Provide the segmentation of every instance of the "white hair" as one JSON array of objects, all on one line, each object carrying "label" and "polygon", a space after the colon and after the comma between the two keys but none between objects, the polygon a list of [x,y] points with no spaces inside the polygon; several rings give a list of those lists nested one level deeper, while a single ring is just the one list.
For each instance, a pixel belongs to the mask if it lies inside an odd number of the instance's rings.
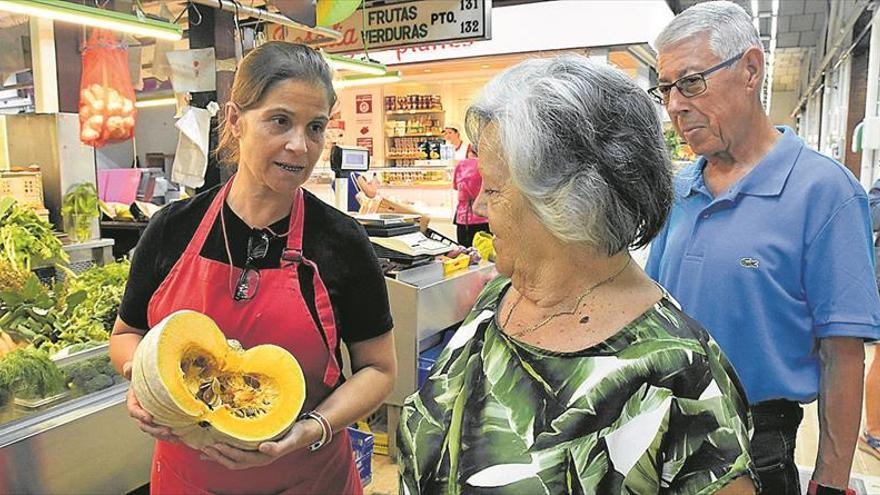
[{"label": "white hair", "polygon": [[753,25],[751,16],[740,6],[728,0],[719,0],[696,4],[678,14],[663,30],[655,40],[655,46],[658,52],[689,38],[702,35],[708,36],[710,50],[722,61],[733,57],[753,46],[764,50],[759,34]]},{"label": "white hair", "polygon": [[[670,164],[655,106],[646,93],[621,71],[578,55],[567,55],[562,57],[526,60],[504,71],[487,83],[467,112],[465,126],[472,143],[495,148],[510,171],[512,183],[523,193],[546,228],[562,241],[589,245],[611,256],[628,247],[645,246],[657,234],[664,223],[672,201]],[[493,130],[482,141],[480,137],[490,124]]]}]

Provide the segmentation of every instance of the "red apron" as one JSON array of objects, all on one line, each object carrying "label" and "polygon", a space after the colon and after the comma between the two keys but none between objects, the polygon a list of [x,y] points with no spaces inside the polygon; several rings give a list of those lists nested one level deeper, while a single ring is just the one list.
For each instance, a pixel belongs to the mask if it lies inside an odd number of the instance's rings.
[{"label": "red apron", "polygon": [[[307,395],[303,411],[313,410],[332,390],[341,372],[335,357],[336,343],[335,323],[329,296],[314,264],[302,256],[302,242],[304,207],[302,191],[298,189],[293,203],[288,237],[280,268],[260,270],[260,282],[255,296],[250,301],[234,301],[229,283],[230,265],[201,257],[201,249],[222,208],[232,179],[218,193],[183,254],[152,297],[148,307],[148,323],[151,328],[172,312],[185,309],[194,310],[210,316],[230,339],[236,339],[246,348],[268,343],[282,346],[296,357],[305,374]],[[201,452],[182,445],[157,440],[151,474],[151,494],[253,493],[279,493],[362,494],[362,488],[347,434],[344,430],[315,453],[303,448],[278,459],[268,466],[236,471],[228,469],[212,461],[200,461]],[[316,307],[324,334],[316,326],[301,293],[297,267],[302,262],[312,268]],[[232,281],[238,281],[241,269],[232,266]]]}]

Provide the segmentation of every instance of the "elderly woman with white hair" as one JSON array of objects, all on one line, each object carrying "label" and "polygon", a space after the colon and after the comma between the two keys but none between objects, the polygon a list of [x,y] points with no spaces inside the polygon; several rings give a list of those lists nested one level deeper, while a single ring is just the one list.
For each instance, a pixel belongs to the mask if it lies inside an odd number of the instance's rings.
[{"label": "elderly woman with white hair", "polygon": [[754,493],[753,466],[748,453],[748,417],[738,381],[716,345],[701,326],[679,310],[677,304],[632,261],[627,248],[645,246],[663,226],[672,200],[671,176],[656,109],[643,90],[618,70],[574,56],[529,60],[507,70],[488,83],[467,113],[467,131],[479,150],[483,183],[478,205],[485,207],[494,237],[499,278],[486,285],[473,310],[439,358],[423,388],[405,402],[398,434],[401,493]]}]

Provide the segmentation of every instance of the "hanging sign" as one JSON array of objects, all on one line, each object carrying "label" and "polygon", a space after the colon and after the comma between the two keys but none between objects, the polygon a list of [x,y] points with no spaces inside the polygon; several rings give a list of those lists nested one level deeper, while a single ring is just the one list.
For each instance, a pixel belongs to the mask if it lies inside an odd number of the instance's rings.
[{"label": "hanging sign", "polygon": [[[363,50],[365,44],[369,50],[408,47],[464,40],[491,40],[491,0],[411,0],[386,5],[369,7],[356,11],[344,21],[331,27],[343,33],[343,40],[323,47],[329,53],[343,53]],[[271,25],[268,30],[270,39],[302,43],[314,42],[315,35],[287,29],[279,25]]]}]

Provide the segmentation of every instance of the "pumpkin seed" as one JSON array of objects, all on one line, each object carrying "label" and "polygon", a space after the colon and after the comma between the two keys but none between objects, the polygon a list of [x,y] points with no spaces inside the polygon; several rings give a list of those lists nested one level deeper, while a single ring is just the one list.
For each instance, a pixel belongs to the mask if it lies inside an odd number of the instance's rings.
[{"label": "pumpkin seed", "polygon": [[260,387],[260,382],[255,377],[248,375],[244,375],[242,380],[246,383],[245,384],[254,389],[259,389]]}]

